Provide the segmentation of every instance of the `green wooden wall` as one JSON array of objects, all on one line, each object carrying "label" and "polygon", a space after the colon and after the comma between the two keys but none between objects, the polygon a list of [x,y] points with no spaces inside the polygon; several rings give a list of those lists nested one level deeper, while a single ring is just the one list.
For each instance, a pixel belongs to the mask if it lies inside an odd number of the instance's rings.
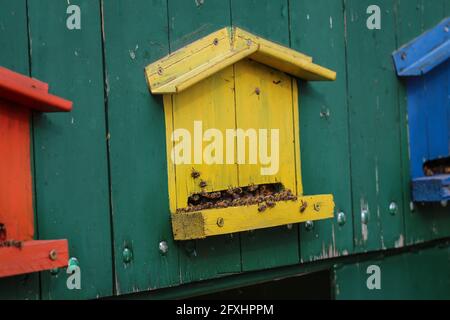
[{"label": "green wooden wall", "polygon": [[[71,256],[78,258],[81,270],[82,290],[67,290],[65,269],[55,274],[47,272],[0,280],[0,298],[59,299],[83,299],[127,294],[170,287],[247,272],[316,261],[357,253],[402,247],[450,236],[450,209],[435,205],[411,205],[409,193],[409,170],[405,86],[395,75],[391,55],[394,50],[436,24],[450,13],[450,3],[445,0],[136,0],[70,0],[81,8],[81,30],[69,30],[66,26],[67,0],[0,0],[0,65],[50,83],[51,92],[74,101],[74,110],[67,114],[35,114],[32,118],[34,190],[37,235],[39,239],[68,238]],[[300,83],[300,121],[303,182],[305,194],[334,193],[337,211],[346,214],[346,224],[338,224],[337,219],[317,222],[311,231],[303,226],[283,227],[211,238],[204,240],[175,243],[172,238],[168,209],[164,118],[161,98],[150,95],[142,69],[149,63],[211,32],[228,25],[234,25],[313,56],[316,62],[337,71],[339,79],[332,83]],[[377,4],[382,10],[381,30],[370,30],[366,28],[367,6]],[[170,250],[162,256],[158,249],[159,241],[167,241]],[[366,226],[361,222],[361,211],[368,208],[369,218]],[[123,249],[131,250],[133,257],[129,263],[123,260]],[[388,209],[391,202],[397,203],[398,211],[392,215]]]},{"label": "green wooden wall", "polygon": [[[392,300],[450,300],[450,294],[450,251],[450,247],[448,243],[439,245],[434,247],[411,251],[396,255],[381,255],[366,261],[363,256],[359,261],[348,264],[340,264],[333,267],[332,284],[334,298],[340,300],[352,300],[356,299],[373,300],[387,299]],[[367,285],[368,278],[369,284],[374,285],[375,281],[369,278],[375,273],[369,268],[373,266],[379,267],[379,287],[369,289]]]}]

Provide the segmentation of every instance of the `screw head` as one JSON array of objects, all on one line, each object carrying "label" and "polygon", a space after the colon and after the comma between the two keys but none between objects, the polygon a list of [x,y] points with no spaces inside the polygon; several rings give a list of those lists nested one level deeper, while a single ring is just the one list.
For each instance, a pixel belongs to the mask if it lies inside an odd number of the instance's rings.
[{"label": "screw head", "polygon": [[219,228],[220,226],[220,228],[224,226],[224,219],[221,217],[220,216],[217,220],[217,224]]},{"label": "screw head", "polygon": [[415,210],[415,207],[414,202],[411,201],[410,204],[410,210],[413,211]]},{"label": "screw head", "polygon": [[343,226],[346,222],[346,216],[344,212],[339,212],[337,216],[337,221],[340,226]]},{"label": "screw head", "polygon": [[369,219],[369,213],[367,209],[363,209],[361,212],[361,221],[363,224],[367,224]]},{"label": "screw head", "polygon": [[161,241],[158,246],[160,253],[163,255],[167,254],[168,250],[168,245],[166,241]]},{"label": "screw head", "polygon": [[293,224],[288,224],[287,227],[288,230],[292,230],[293,226]]},{"label": "screw head", "polygon": [[445,32],[448,33],[450,29],[449,30],[449,26],[445,26],[444,29]]},{"label": "screw head", "polygon": [[402,52],[401,55],[401,59],[404,60],[407,58],[407,53],[406,52]]},{"label": "screw head", "polygon": [[163,73],[163,68],[161,67],[159,67],[157,73],[158,71],[158,75],[162,75]]},{"label": "screw head", "polygon": [[71,266],[79,266],[79,262],[77,258],[73,257],[71,257],[68,262],[68,266],[70,267]]},{"label": "screw head", "polygon": [[129,263],[132,261],[133,257],[133,254],[131,250],[132,249],[126,248],[123,249],[123,255],[122,253],[123,258],[123,262],[125,263]]},{"label": "screw head", "polygon": [[313,205],[315,211],[318,212],[319,212],[321,207],[320,208],[320,203],[314,203],[314,207]]},{"label": "screw head", "polygon": [[314,227],[314,222],[312,221],[306,221],[305,224],[305,229],[308,231],[312,230]]},{"label": "screw head", "polygon": [[395,215],[396,214],[398,210],[398,206],[397,206],[396,202],[391,202],[389,205],[389,211],[391,215]]},{"label": "screw head", "polygon": [[251,46],[252,44],[252,40],[248,39],[247,42],[246,40],[247,46]]},{"label": "screw head", "polygon": [[57,260],[58,256],[58,254],[56,250],[54,249],[50,251],[49,254],[49,259],[53,261]]},{"label": "screw head", "polygon": [[255,93],[256,95],[260,95],[261,91],[259,87],[256,87],[255,89]]},{"label": "screw head", "polygon": [[448,202],[447,200],[446,200],[442,200],[441,202],[441,206],[445,208],[446,206],[447,208]]},{"label": "screw head", "polygon": [[213,41],[214,46],[217,46],[219,43],[219,41],[216,37]]}]

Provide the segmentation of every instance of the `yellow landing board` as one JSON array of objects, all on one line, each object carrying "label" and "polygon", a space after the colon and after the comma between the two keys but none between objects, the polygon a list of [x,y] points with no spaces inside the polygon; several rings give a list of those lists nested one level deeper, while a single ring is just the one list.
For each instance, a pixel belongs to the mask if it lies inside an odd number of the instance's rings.
[{"label": "yellow landing board", "polygon": [[262,212],[258,212],[258,205],[254,205],[242,207],[234,207],[205,210],[200,212],[184,213],[176,213],[172,214],[172,225],[175,240],[184,240],[199,239],[211,236],[266,228],[278,226],[325,219],[333,217],[334,211],[334,203],[332,195],[301,196],[295,201],[283,201],[277,202],[275,207],[269,208]]}]

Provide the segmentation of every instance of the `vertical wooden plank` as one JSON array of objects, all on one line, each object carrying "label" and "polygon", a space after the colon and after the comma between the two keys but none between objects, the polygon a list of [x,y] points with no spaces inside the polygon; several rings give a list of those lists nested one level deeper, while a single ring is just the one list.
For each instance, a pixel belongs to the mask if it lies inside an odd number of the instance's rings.
[{"label": "vertical wooden plank", "polygon": [[[330,83],[301,82],[299,92],[301,149],[302,169],[304,194],[333,194],[336,206],[335,219],[315,222],[313,230],[300,229],[301,260],[306,261],[328,258],[351,253],[353,249],[353,233],[352,210],[350,176],[350,159],[348,125],[347,84],[343,6],[342,0],[318,0],[314,2],[303,0],[290,2],[291,35],[292,47],[313,57],[314,61],[337,72],[337,81]],[[345,215],[345,223],[339,224],[336,215],[341,212]]]},{"label": "vertical wooden plank", "polygon": [[[439,203],[435,204],[428,204],[412,203],[410,187],[411,175],[411,162],[408,145],[408,110],[415,107],[407,104],[407,97],[406,80],[402,79],[398,79],[399,100],[402,143],[402,171],[403,175],[402,186],[404,192],[406,244],[413,244],[428,241],[434,239],[448,236],[450,233],[450,217],[448,214],[448,208],[442,207]],[[397,47],[402,46],[420,35],[440,22],[443,18],[449,14],[450,6],[446,1],[442,0],[425,1],[423,0],[397,0],[396,21],[396,25]],[[412,80],[423,84],[423,79],[412,79]],[[420,168],[413,168],[413,173],[418,171]]]},{"label": "vertical wooden plank", "polygon": [[191,1],[173,0],[168,0],[169,8],[169,13],[168,17],[169,21],[170,43],[170,51],[172,52],[188,44],[222,28],[230,25],[230,5],[228,0],[195,0]]},{"label": "vertical wooden plank", "polygon": [[28,76],[29,71],[27,25],[27,17],[26,0],[11,1],[5,0],[0,0],[0,5],[1,9],[0,14],[0,43],[3,49],[0,52],[0,65],[4,67]]},{"label": "vertical wooden plank", "polygon": [[31,110],[0,99],[0,155],[2,155],[2,159],[0,167],[0,221],[6,229],[6,239],[19,240],[24,241],[33,240],[34,234],[34,223],[32,199],[31,155],[30,122]]},{"label": "vertical wooden plank", "polygon": [[73,299],[106,296],[112,295],[112,264],[108,177],[104,104],[103,69],[101,36],[100,6],[99,1],[80,0],[71,2],[72,5],[78,5],[81,10],[81,30],[70,30],[66,27],[67,11],[67,2],[47,0],[41,1],[29,0],[28,7],[32,66],[31,75],[51,84],[51,91],[73,101],[73,111],[66,114],[48,114],[36,115],[34,119],[35,149],[36,208],[39,219],[39,235],[41,239],[68,238],[70,255],[78,259],[81,271],[81,290],[68,290],[66,285],[67,275],[62,269],[57,275],[51,275],[49,271],[42,273],[42,295],[43,299],[68,298]]},{"label": "vertical wooden plank", "polygon": [[449,97],[449,93],[447,85],[448,75],[448,67],[449,63],[445,62],[428,73],[423,77],[424,81],[425,94],[428,98],[428,102],[421,107],[426,107],[426,116],[428,132],[428,139],[429,151],[427,159],[439,159],[447,156],[449,152],[449,139],[448,141],[449,127],[447,113]]},{"label": "vertical wooden plank", "polygon": [[[29,53],[28,55],[27,15],[26,0],[11,1],[5,0],[0,0],[0,48],[7,48],[0,51],[0,65],[25,75],[29,75]],[[0,279],[0,299],[39,299],[39,274],[33,274],[20,276]]]},{"label": "vertical wooden plank", "polygon": [[[168,53],[167,4],[165,0],[149,1],[135,1],[132,5],[123,1],[103,1],[104,48],[107,90],[107,107],[108,115],[113,225],[116,277],[116,294],[123,294],[170,286],[178,283],[178,252],[171,233],[167,183],[167,169],[165,153],[165,137],[164,112],[161,98],[150,94],[144,75],[144,67],[155,60]],[[132,250],[133,260],[126,264],[122,254],[125,248]],[[163,255],[159,250],[159,244],[162,240],[168,243],[168,253]]]},{"label": "vertical wooden plank", "polygon": [[407,117],[409,132],[409,148],[411,173],[409,175],[410,179],[423,177],[424,173],[423,168],[424,159],[428,159],[429,141],[427,130],[427,122],[426,113],[422,110],[429,97],[426,96],[424,89],[425,85],[423,77],[414,77],[409,79],[399,79],[399,81],[407,81],[407,105],[405,105],[407,112]]},{"label": "vertical wooden plank", "polygon": [[[238,170],[236,164],[226,164],[225,162],[220,164],[196,163],[195,154],[195,132],[200,125],[203,133],[210,129],[216,129],[221,131],[224,137],[227,129],[231,129],[235,127],[236,116],[235,112],[234,79],[233,67],[231,66],[213,75],[184,91],[173,95],[173,129],[187,129],[191,134],[191,141],[190,145],[193,151],[191,155],[192,163],[176,165],[175,171],[177,191],[176,195],[178,208],[186,208],[188,204],[188,198],[194,193],[203,192],[199,182],[204,181],[208,185],[203,189],[209,192],[226,190],[231,186],[237,186],[238,180]],[[194,180],[191,175],[193,168],[200,173],[200,177]],[[202,146],[206,147],[209,143],[205,142]]]},{"label": "vertical wooden plank", "polygon": [[[440,65],[424,77],[424,85],[426,89],[426,95],[430,95],[430,100],[428,101],[427,116],[429,132],[430,134],[428,138],[429,144],[429,157],[435,158],[444,152],[446,156],[448,152],[448,141],[445,136],[445,133],[448,132],[448,123],[444,123],[441,119],[436,119],[436,114],[443,114],[449,102],[449,92],[446,83],[448,76],[448,69],[444,65]],[[445,11],[448,5],[448,0],[434,0],[432,1],[423,1],[423,32],[435,27],[439,23],[448,16]],[[441,143],[442,139],[445,139],[447,143]],[[433,91],[430,92],[430,88],[434,88]],[[450,230],[450,227],[445,230]],[[450,63],[447,61],[447,65]]]},{"label": "vertical wooden plank", "polygon": [[[249,163],[249,148],[246,152],[246,164],[239,164],[239,185],[244,186],[272,183],[282,183],[285,189],[289,189],[295,194],[296,186],[295,147],[292,104],[292,81],[291,77],[279,71],[250,60],[243,60],[234,65],[236,89],[236,127],[244,130],[253,129],[267,129],[267,146],[269,154],[273,156],[275,152],[279,152],[278,172],[274,174],[262,175],[261,168],[267,168],[267,165],[257,165]],[[272,129],[278,130],[279,140],[278,149],[271,145]],[[259,90],[257,95],[254,90]]]},{"label": "vertical wooden plank", "polygon": [[[179,242],[180,276],[180,281],[184,283],[204,279],[216,277],[230,273],[240,272],[241,268],[240,261],[239,237],[234,235],[226,235],[195,241]],[[229,2],[220,0],[199,1],[169,0],[168,3],[169,30],[170,48],[171,52],[225,26],[230,26],[230,9]]]},{"label": "vertical wooden plank", "polygon": [[[285,226],[281,227],[242,233],[241,238],[242,270],[245,271],[269,268],[298,263],[299,259],[298,231],[298,227],[294,226],[290,229]],[[286,46],[290,45],[289,36],[288,7],[288,0],[279,0],[275,1],[271,0],[242,0],[236,1],[232,0],[231,5],[232,21],[233,25],[243,28],[250,32]]]},{"label": "vertical wooden plank", "polygon": [[[374,2],[367,0],[346,0],[347,44],[348,90],[350,122],[350,135],[355,242],[356,250],[366,251],[402,246],[404,242],[402,185],[400,139],[400,129],[398,105],[397,80],[393,66],[391,54],[396,48],[394,26],[394,2],[390,0]],[[381,8],[381,30],[371,30],[367,28],[366,21],[369,16],[366,12],[367,8],[375,3]],[[389,209],[391,203],[395,203],[397,210],[391,214]],[[364,224],[363,212],[366,212],[367,222]]]}]

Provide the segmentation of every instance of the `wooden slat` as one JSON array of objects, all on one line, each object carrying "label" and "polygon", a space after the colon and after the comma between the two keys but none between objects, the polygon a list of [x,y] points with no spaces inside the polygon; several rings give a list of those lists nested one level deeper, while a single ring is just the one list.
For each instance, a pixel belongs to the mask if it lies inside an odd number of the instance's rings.
[{"label": "wooden slat", "polygon": [[[166,153],[165,122],[169,131],[172,119],[165,119],[162,97],[152,96],[148,89],[143,68],[147,64],[167,54],[169,49],[167,23],[167,1],[135,0],[131,3],[118,0],[103,1],[104,48],[106,75],[105,80],[108,84],[108,104],[107,113],[110,138],[110,159],[112,219],[115,264],[115,294],[119,295],[178,285],[180,281],[178,246],[174,243],[170,221],[167,160]],[[132,249],[134,260],[130,263],[124,263],[122,253],[125,247]],[[169,251],[162,256],[157,247],[161,241],[166,241]]]},{"label": "wooden slat", "polygon": [[[184,283],[214,278],[227,274],[241,272],[241,261],[239,243],[239,235],[227,235],[208,238],[196,241],[187,241],[182,244],[174,245],[179,251],[179,261],[178,280]],[[215,0],[203,1],[202,5],[197,5],[195,1],[175,0],[168,1],[169,41],[171,50],[174,51],[187,45],[225,26],[231,25],[230,16],[230,1]],[[220,181],[222,177],[210,176],[209,179],[216,179]],[[171,218],[167,215],[167,223]],[[174,238],[171,232],[170,239]],[[228,100],[229,94],[226,95]],[[225,109],[229,110],[230,106]],[[227,121],[227,117],[223,118]]]},{"label": "wooden slat", "polygon": [[[21,248],[13,247],[0,247],[0,278],[52,269],[67,266],[69,256],[67,240],[43,240],[39,241],[23,241]],[[50,254],[53,250],[56,254],[55,258],[50,258]]]},{"label": "wooden slat", "polygon": [[[282,183],[286,189],[296,192],[296,178],[295,149],[299,138],[294,138],[294,124],[292,107],[292,86],[291,77],[283,73],[256,62],[245,60],[235,64],[236,92],[236,127],[244,130],[253,129],[259,134],[258,129],[267,129],[267,154],[272,156],[271,165],[275,166],[274,162],[278,162],[277,171],[271,174],[262,175],[262,170],[268,168],[269,164],[262,164],[258,154],[257,164],[250,163],[249,152],[250,147],[247,139],[244,164],[239,164],[239,185],[244,186],[277,183]],[[279,146],[272,146],[271,142],[272,130],[277,130],[279,138]],[[261,137],[257,136],[258,142],[255,146],[260,147]],[[273,159],[274,154],[278,156],[278,161]],[[259,90],[257,95],[256,90]]]},{"label": "wooden slat", "polygon": [[[320,220],[329,218],[333,216],[334,208],[333,196],[329,195],[319,195],[315,196],[310,196],[300,197],[297,201],[277,202],[275,208],[267,209],[263,212],[258,212],[258,205],[207,210],[201,212],[185,213],[178,213],[172,214],[172,222],[174,234],[176,240],[184,240],[204,238],[210,236],[253,230],[304,222],[310,220]],[[308,203],[308,205],[303,213],[300,212],[300,208],[303,203]],[[317,210],[314,208],[317,204]]]},{"label": "wooden slat", "polygon": [[32,197],[32,189],[30,141],[30,110],[19,107],[11,103],[0,100],[0,153],[1,157],[0,172],[0,223],[4,224],[6,231],[6,239],[21,240],[29,240],[33,239],[34,231]]},{"label": "wooden slat", "polygon": [[417,178],[412,181],[412,197],[414,201],[419,202],[437,202],[450,200],[450,175],[437,175],[435,176]]},{"label": "wooden slat", "polygon": [[[242,266],[243,271],[257,270],[270,268],[297,263],[299,259],[298,230],[297,224],[289,228],[284,226],[267,229],[256,230],[252,232],[244,232],[240,234],[241,242]],[[232,0],[231,3],[232,24],[250,32],[261,37],[280,44],[285,47],[289,47],[289,25],[288,12],[289,6],[287,0]]]},{"label": "wooden slat", "polygon": [[[195,193],[200,193],[202,189],[199,184],[202,179],[207,185],[205,189],[208,192],[226,190],[231,186],[238,186],[238,167],[234,164],[206,164],[203,158],[203,151],[208,142],[201,142],[204,147],[199,153],[200,159],[195,159],[194,146],[200,145],[193,140],[198,139],[202,141],[204,132],[210,129],[219,129],[224,137],[223,145],[225,146],[225,130],[235,128],[236,111],[234,105],[234,80],[233,67],[229,67],[192,87],[187,91],[173,95],[173,129],[187,129],[191,135],[191,161],[187,164],[180,164],[175,166],[177,208],[184,208],[188,206],[188,197]],[[194,132],[194,121],[201,122],[202,132],[198,133]],[[197,179],[193,179],[191,175],[193,167],[201,176]],[[171,140],[172,132],[166,132],[167,138]]]},{"label": "wooden slat", "polygon": [[[307,230],[304,225],[301,226],[299,239],[301,260],[305,262],[349,254],[353,251],[353,212],[351,200],[351,182],[349,132],[347,94],[347,84],[345,46],[344,14],[342,1],[317,0],[313,1],[304,0],[290,2],[291,39],[292,47],[297,50],[312,55],[317,63],[327,66],[336,71],[338,76],[335,82],[329,83],[299,81],[299,116],[302,175],[302,180],[305,195],[329,193],[333,195],[336,206],[334,219],[329,219],[315,222],[313,230]],[[346,219],[345,224],[338,224],[337,219],[338,212],[344,212]]]},{"label": "wooden slat", "polygon": [[0,99],[5,99],[23,107],[45,112],[51,112],[70,111],[72,108],[72,102],[48,93],[48,87],[45,83],[16,74],[13,73],[9,70],[0,67]]},{"label": "wooden slat", "polygon": [[249,57],[266,65],[306,80],[336,80],[336,72],[312,63],[312,58],[303,54],[252,34],[237,27],[223,28],[178,50],[146,67],[146,75],[151,90],[153,94],[173,93],[182,91],[217,72],[245,58]]},{"label": "wooden slat", "polygon": [[96,1],[82,0],[75,3],[81,7],[81,30],[71,30],[66,27],[68,2],[57,2],[50,0],[43,0],[38,2],[28,1],[28,7],[31,63],[31,75],[50,84],[53,93],[74,101],[74,107],[71,113],[65,113],[36,115],[33,120],[35,166],[36,210],[38,217],[38,234],[41,239],[69,239],[71,256],[78,258],[82,272],[82,290],[67,290],[65,277],[56,277],[48,273],[41,274],[41,287],[42,299],[85,299],[113,295],[112,250],[107,142],[107,132],[105,122],[105,106],[102,49],[100,2]]},{"label": "wooden slat", "polygon": [[48,84],[39,80],[35,79],[11,70],[0,66],[0,77],[8,78],[10,80],[15,82],[19,85],[25,86],[46,92],[48,92],[49,88]]},{"label": "wooden slat", "polygon": [[[29,75],[29,54],[28,47],[29,41],[27,31],[27,0],[19,0],[13,1],[1,0],[0,21],[0,49],[0,66],[7,68],[24,75]],[[39,299],[40,295],[40,281],[38,273],[5,278],[0,279],[0,300],[17,299]]]},{"label": "wooden slat", "polygon": [[393,55],[398,76],[419,76],[427,73],[447,60],[450,56],[450,35],[449,31],[450,25],[450,18],[447,18],[436,26],[421,35],[417,38],[406,44],[396,51]]},{"label": "wooden slat", "polygon": [[[382,20],[383,30],[371,30],[366,27],[367,16],[366,10],[373,3],[369,0],[346,0],[347,39],[353,39],[347,42],[348,97],[350,129],[349,133],[351,157],[351,175],[354,223],[355,251],[366,251],[403,245],[404,233],[403,210],[403,193],[401,185],[402,173],[398,97],[397,78],[393,68],[391,53],[397,48],[395,33],[385,31],[395,29],[395,9],[384,10]],[[389,207],[394,201],[398,209],[395,214],[390,214]],[[368,218],[366,224],[362,218],[362,212],[367,212]],[[386,8],[393,7],[394,1],[386,1]]]}]

